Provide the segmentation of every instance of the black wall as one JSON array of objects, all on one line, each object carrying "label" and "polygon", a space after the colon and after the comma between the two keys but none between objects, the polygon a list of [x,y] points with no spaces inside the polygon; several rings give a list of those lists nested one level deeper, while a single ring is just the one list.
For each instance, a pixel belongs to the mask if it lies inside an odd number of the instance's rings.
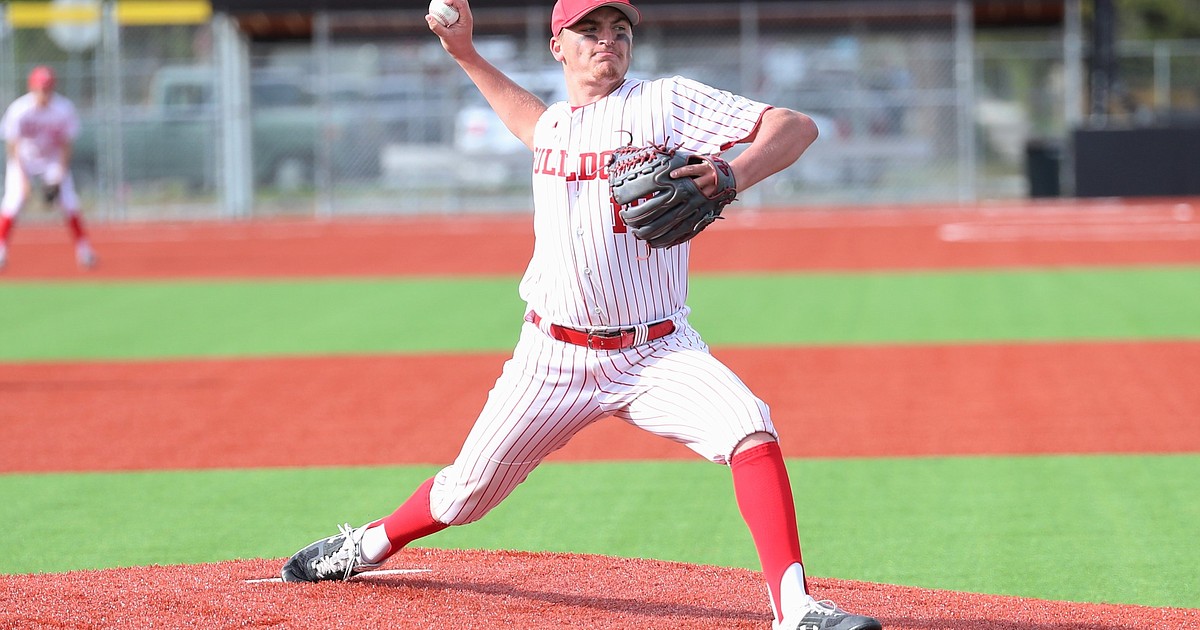
[{"label": "black wall", "polygon": [[1200,126],[1164,127],[1155,128],[1078,130],[1074,133],[1075,195],[1081,197],[1136,196],[1183,196],[1200,194]]}]

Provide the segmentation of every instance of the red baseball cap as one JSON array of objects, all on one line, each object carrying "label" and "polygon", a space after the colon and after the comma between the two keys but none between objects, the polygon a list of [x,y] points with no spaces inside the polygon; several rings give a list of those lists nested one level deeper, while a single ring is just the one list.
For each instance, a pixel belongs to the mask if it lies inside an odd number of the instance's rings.
[{"label": "red baseball cap", "polygon": [[46,66],[36,66],[30,73],[28,77],[28,85],[31,90],[45,89],[54,87],[56,80],[54,72],[52,69]]},{"label": "red baseball cap", "polygon": [[629,20],[631,24],[636,25],[640,22],[640,12],[627,0],[606,1],[598,0],[557,0],[552,10],[551,26],[552,34],[556,35],[564,28],[574,24],[591,12],[602,7],[610,7],[620,10]]}]

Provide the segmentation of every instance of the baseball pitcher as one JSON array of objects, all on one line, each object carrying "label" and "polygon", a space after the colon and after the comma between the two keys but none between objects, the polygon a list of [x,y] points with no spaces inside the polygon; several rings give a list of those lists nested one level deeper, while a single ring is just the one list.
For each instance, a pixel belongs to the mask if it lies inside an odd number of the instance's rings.
[{"label": "baseball pitcher", "polygon": [[[512,133],[532,150],[535,246],[518,290],[527,306],[519,340],[454,462],[425,482],[394,513],[356,528],[344,524],[340,532],[301,549],[281,568],[284,581],[342,580],[374,567],[419,537],[479,520],[500,503],[549,455],[594,421],[612,417],[685,445],[701,457],[731,469],[735,498],[759,553],[776,630],[878,630],[881,624],[810,596],[806,585],[792,491],[769,409],[730,369],[714,357],[688,319],[688,261],[693,240],[716,221],[735,195],[794,163],[818,135],[808,115],[741,97],[684,77],[638,80],[627,78],[640,14],[628,1],[557,0],[551,14],[549,52],[562,68],[569,100],[546,105],[483,58],[473,45],[471,12],[467,0],[446,0],[460,16],[446,27],[430,15],[426,20],[450,56],[460,65]],[[749,146],[728,162],[719,155],[739,142]]]}]

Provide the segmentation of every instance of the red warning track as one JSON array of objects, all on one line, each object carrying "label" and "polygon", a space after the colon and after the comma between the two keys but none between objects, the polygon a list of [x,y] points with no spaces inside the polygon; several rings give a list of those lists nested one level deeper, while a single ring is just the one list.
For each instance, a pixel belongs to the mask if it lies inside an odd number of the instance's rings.
[{"label": "red warning track", "polygon": [[[896,269],[1147,264],[1194,264],[1200,262],[1200,198],[1150,201],[1060,202],[1030,205],[994,204],[969,208],[808,209],[801,211],[733,211],[695,242],[692,268],[698,272],[822,269]],[[64,227],[42,223],[18,227],[12,237],[9,264],[0,279],[45,279],[96,280],[136,278],[369,276],[483,274],[520,274],[532,251],[532,221],[529,215],[374,219],[328,221],[290,220],[153,224],[97,224],[92,231],[102,265],[84,276],[76,267]]]}]

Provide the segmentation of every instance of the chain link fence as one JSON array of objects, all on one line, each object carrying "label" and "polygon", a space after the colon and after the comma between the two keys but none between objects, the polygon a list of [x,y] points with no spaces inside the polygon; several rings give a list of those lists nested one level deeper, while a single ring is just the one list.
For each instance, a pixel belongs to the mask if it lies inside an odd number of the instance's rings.
[{"label": "chain link fence", "polygon": [[[842,4],[739,4],[732,20],[727,7],[677,6],[643,8],[645,20],[636,33],[632,76],[648,78],[678,74],[814,116],[823,137],[797,165],[741,196],[746,205],[760,205],[958,199],[972,194],[962,186],[961,125],[971,125],[960,113],[954,71],[958,46],[957,17],[953,3],[936,2],[908,6],[892,15],[865,15]],[[329,16],[327,40],[317,39],[317,46],[327,45],[335,69],[328,78],[333,86],[361,85],[357,96],[334,101],[336,139],[349,137],[348,125],[360,124],[383,132],[366,134],[379,144],[350,141],[347,152],[366,151],[356,162],[367,165],[378,153],[378,182],[395,195],[385,200],[365,194],[350,200],[350,192],[363,192],[357,183],[332,198],[332,212],[440,208],[452,211],[527,208],[531,153],[510,135],[423,24],[420,14],[386,16],[340,13]],[[565,98],[561,70],[548,53],[549,8],[523,13],[475,8],[478,45],[488,58],[548,102]],[[292,43],[257,49],[260,66],[303,64],[312,49]],[[831,20],[853,28],[810,26]],[[397,105],[376,109],[377,102],[393,98]],[[411,34],[404,28],[415,19],[422,28]]]},{"label": "chain link fence", "polygon": [[[165,24],[123,17],[117,3],[74,1],[95,8],[94,17],[40,25],[8,12],[0,22],[0,95],[7,103],[24,91],[25,74],[36,64],[52,64],[60,75],[59,90],[74,101],[85,119],[73,169],[89,212],[112,220],[297,214],[302,216],[519,211],[532,207],[528,183],[531,154],[508,133],[424,24],[423,11],[335,12],[313,15],[310,37],[301,40],[249,41],[229,16],[192,16]],[[822,137],[796,165],[742,195],[747,207],[841,204],[939,203],[1024,197],[1030,193],[1031,148],[1041,141],[1058,147],[1084,116],[1079,93],[1083,50],[1061,27],[976,32],[969,1],[912,3],[788,2],[651,6],[636,33],[632,76],[649,78],[678,74],[814,116]],[[1119,48],[1122,102],[1112,117],[1130,122],[1184,117],[1200,108],[1200,42],[1123,42]],[[526,10],[475,8],[477,46],[488,58],[547,101],[565,98],[560,70],[548,53],[549,4]]]}]

